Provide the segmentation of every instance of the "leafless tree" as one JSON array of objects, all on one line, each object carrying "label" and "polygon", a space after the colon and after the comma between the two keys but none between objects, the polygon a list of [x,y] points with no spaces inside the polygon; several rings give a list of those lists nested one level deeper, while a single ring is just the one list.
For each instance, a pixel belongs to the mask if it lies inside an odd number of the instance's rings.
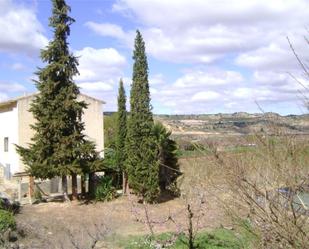
[{"label": "leafless tree", "polygon": [[294,249],[309,248],[309,243],[308,204],[305,203],[304,199],[309,189],[309,166],[308,168],[309,157],[306,151],[307,147],[307,141],[300,140],[298,136],[285,134],[284,131],[278,129],[276,135],[271,136],[266,134],[255,134],[256,149],[250,152],[228,155],[217,151],[213,148],[213,158],[217,165],[217,169],[220,173],[226,184],[219,186],[226,191],[229,197],[221,202],[227,212],[239,226],[246,224],[246,229],[257,237],[259,242],[255,247],[266,248],[289,248]]}]

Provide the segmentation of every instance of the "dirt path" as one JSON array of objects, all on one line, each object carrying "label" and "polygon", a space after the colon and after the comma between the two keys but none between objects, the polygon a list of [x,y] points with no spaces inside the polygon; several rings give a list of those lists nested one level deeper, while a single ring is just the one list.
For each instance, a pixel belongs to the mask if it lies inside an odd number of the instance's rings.
[{"label": "dirt path", "polygon": [[[113,242],[119,236],[123,238],[132,235],[140,235],[149,234],[149,230],[143,222],[145,219],[145,210],[143,204],[138,204],[127,197],[123,197],[107,203],[92,203],[87,205],[79,202],[63,203],[45,203],[29,206],[31,205],[24,206],[16,217],[19,227],[23,227],[26,231],[28,236],[20,241],[25,248],[63,248],[67,249],[74,248],[118,248],[113,246]],[[151,221],[154,221],[154,232],[159,233],[169,231],[176,231],[178,227],[184,227],[186,223],[185,202],[179,198],[159,204],[147,206],[147,210]],[[205,215],[199,218],[199,223],[203,226],[212,228],[219,226],[222,222],[220,211],[214,203],[209,202],[205,210]],[[167,221],[170,215],[178,225],[176,226],[172,221]],[[96,244],[97,240],[102,242]]]}]

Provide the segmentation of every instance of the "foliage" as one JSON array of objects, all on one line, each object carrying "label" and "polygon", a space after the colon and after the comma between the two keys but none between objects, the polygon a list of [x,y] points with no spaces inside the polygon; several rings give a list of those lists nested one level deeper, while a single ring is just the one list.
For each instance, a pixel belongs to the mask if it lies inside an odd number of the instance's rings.
[{"label": "foliage", "polygon": [[116,136],[117,118],[117,113],[113,113],[113,114],[104,116],[104,139],[105,147],[115,149],[116,147]]},{"label": "foliage", "polygon": [[9,199],[4,198],[0,198],[0,211],[1,209],[5,209],[9,208],[10,204],[8,200]]},{"label": "foliage", "polygon": [[116,159],[116,153],[115,149],[110,148],[106,148],[105,150],[104,157],[104,170],[109,171],[118,171],[118,169]]},{"label": "foliage", "polygon": [[157,159],[158,150],[152,130],[153,128],[153,116],[151,110],[149,85],[148,80],[148,67],[147,58],[145,52],[145,44],[139,31],[137,31],[135,42],[135,47],[133,57],[134,61],[133,70],[133,77],[130,98],[130,104],[131,110],[128,122],[128,127],[126,143],[126,150],[127,154],[126,167],[128,171],[129,183],[130,187],[146,201],[151,202],[155,200],[159,194],[159,163]]},{"label": "foliage", "polygon": [[[122,173],[127,179],[127,171],[125,168],[126,153],[125,152],[125,143],[127,131],[127,119],[126,102],[126,98],[125,91],[122,80],[120,80],[118,96],[118,108],[117,117],[116,148],[116,160],[117,166]],[[122,179],[124,180],[124,186],[126,183],[126,179]],[[126,185],[123,188],[125,193],[125,191]]]},{"label": "foliage", "polygon": [[19,212],[20,208],[20,203],[15,201],[13,203],[9,201],[9,199],[2,197],[0,197],[0,210],[6,210],[11,212],[14,213],[14,214]]},{"label": "foliage", "polygon": [[104,176],[100,177],[97,183],[97,184],[95,192],[95,199],[98,201],[109,201],[115,198],[116,196],[116,191],[114,187],[113,186],[113,180],[111,177],[107,176]]},{"label": "foliage", "polygon": [[79,73],[77,68],[78,62],[76,57],[70,53],[67,39],[70,34],[70,26],[75,20],[68,15],[70,8],[65,2],[65,0],[52,0],[53,5],[52,16],[49,20],[49,25],[54,29],[54,36],[46,48],[41,51],[41,59],[46,66],[43,68],[39,68],[37,72],[38,80],[34,82],[40,93],[36,95],[31,105],[30,111],[33,115],[36,121],[32,128],[36,132],[28,149],[18,146],[18,151],[21,156],[23,161],[29,168],[30,174],[36,177],[43,178],[51,178],[55,176],[65,176],[73,173],[78,174],[92,170],[93,164],[96,160],[98,156],[93,143],[87,141],[83,133],[84,127],[82,120],[83,109],[87,107],[86,102],[76,100],[80,92],[72,78]]},{"label": "foliage", "polygon": [[36,188],[34,193],[34,197],[36,201],[41,202],[43,201],[43,199],[41,191],[37,188]]},{"label": "foliage", "polygon": [[110,177],[114,180],[112,182],[114,187],[116,188],[120,188],[121,186],[121,170],[118,166],[116,159],[116,150],[111,148],[106,148],[105,150],[105,154],[103,162],[104,167],[103,168],[104,173],[105,171],[105,175]]},{"label": "foliage", "polygon": [[166,129],[162,123],[156,122],[154,125],[153,130],[157,145],[159,149],[158,158],[160,163],[159,174],[159,183],[161,191],[164,191],[168,187],[173,185],[177,179],[177,177],[181,175],[178,162],[177,153],[177,145],[175,141],[170,138],[171,132]]},{"label": "foliage", "polygon": [[7,230],[8,229],[15,229],[16,227],[16,223],[14,217],[12,213],[8,211],[0,209],[0,231],[1,233]]},{"label": "foliage", "polygon": [[126,101],[126,97],[122,79],[120,82],[118,96],[118,106],[117,119],[117,123],[116,128],[117,126],[116,139],[116,146],[117,154],[116,158],[117,162],[121,169],[124,169],[124,162],[126,157],[125,152],[125,142],[127,130],[127,120]]}]

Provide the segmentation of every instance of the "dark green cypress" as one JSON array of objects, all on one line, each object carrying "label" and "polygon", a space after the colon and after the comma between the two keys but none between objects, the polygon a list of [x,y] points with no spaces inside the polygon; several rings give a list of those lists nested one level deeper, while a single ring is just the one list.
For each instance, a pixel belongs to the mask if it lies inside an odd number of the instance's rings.
[{"label": "dark green cypress", "polygon": [[159,194],[159,181],[158,177],[159,171],[159,163],[157,159],[158,151],[153,133],[153,121],[152,108],[150,102],[150,96],[148,78],[148,67],[147,58],[145,52],[145,44],[139,31],[136,32],[135,45],[133,57],[134,62],[133,69],[133,77],[130,98],[130,115],[128,123],[128,130],[126,142],[127,156],[126,164],[127,166],[130,187],[132,187],[134,191],[142,197],[145,202],[153,202]]},{"label": "dark green cypress", "polygon": [[122,173],[123,179],[122,178],[123,186],[123,192],[125,195],[127,188],[127,179],[128,181],[127,172],[125,166],[126,155],[125,150],[125,143],[127,131],[127,120],[126,101],[126,97],[125,90],[124,88],[122,79],[121,79],[119,84],[118,97],[118,108],[117,117],[116,138],[116,162],[119,168]]},{"label": "dark green cypress", "polygon": [[41,59],[47,66],[38,69],[37,73],[38,79],[35,83],[39,93],[33,101],[30,109],[36,121],[32,128],[36,132],[28,148],[17,147],[24,162],[29,168],[29,173],[33,176],[45,179],[57,176],[61,176],[66,179],[66,175],[74,175],[89,172],[97,158],[97,154],[94,150],[94,145],[85,139],[83,134],[84,126],[82,119],[83,109],[87,107],[86,103],[76,100],[80,92],[73,80],[73,76],[78,75],[78,62],[76,57],[69,51],[67,39],[70,34],[70,26],[75,20],[68,15],[70,8],[64,0],[52,0],[53,6],[52,15],[49,20],[49,26],[53,27],[54,36],[46,48],[41,51]]}]

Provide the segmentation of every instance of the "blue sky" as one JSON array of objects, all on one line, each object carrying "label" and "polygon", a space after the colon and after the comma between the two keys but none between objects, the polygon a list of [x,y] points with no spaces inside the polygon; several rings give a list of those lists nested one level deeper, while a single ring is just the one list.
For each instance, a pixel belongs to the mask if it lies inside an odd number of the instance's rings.
[{"label": "blue sky", "polygon": [[[79,75],[75,79],[83,92],[106,101],[105,111],[116,111],[117,88],[120,77],[123,77],[128,95],[131,82],[132,68],[132,50],[136,28],[141,31],[145,40],[149,64],[149,79],[154,113],[178,114],[232,112],[244,111],[251,112],[260,112],[258,105],[265,111],[272,111],[284,114],[296,114],[305,113],[302,94],[307,94],[303,87],[290,77],[288,73],[292,74],[305,85],[309,84],[299,67],[289,47],[286,36],[290,38],[296,51],[305,62],[309,60],[308,44],[304,41],[304,36],[308,36],[309,5],[307,0],[253,0],[249,1],[241,0],[168,0],[67,0],[72,9],[71,16],[77,20],[71,27],[70,48],[80,58]],[[39,56],[40,49],[44,47],[52,37],[52,31],[48,25],[48,18],[51,13],[51,2],[47,0],[0,0],[0,101],[36,91],[32,81],[37,67],[42,66]]]}]

